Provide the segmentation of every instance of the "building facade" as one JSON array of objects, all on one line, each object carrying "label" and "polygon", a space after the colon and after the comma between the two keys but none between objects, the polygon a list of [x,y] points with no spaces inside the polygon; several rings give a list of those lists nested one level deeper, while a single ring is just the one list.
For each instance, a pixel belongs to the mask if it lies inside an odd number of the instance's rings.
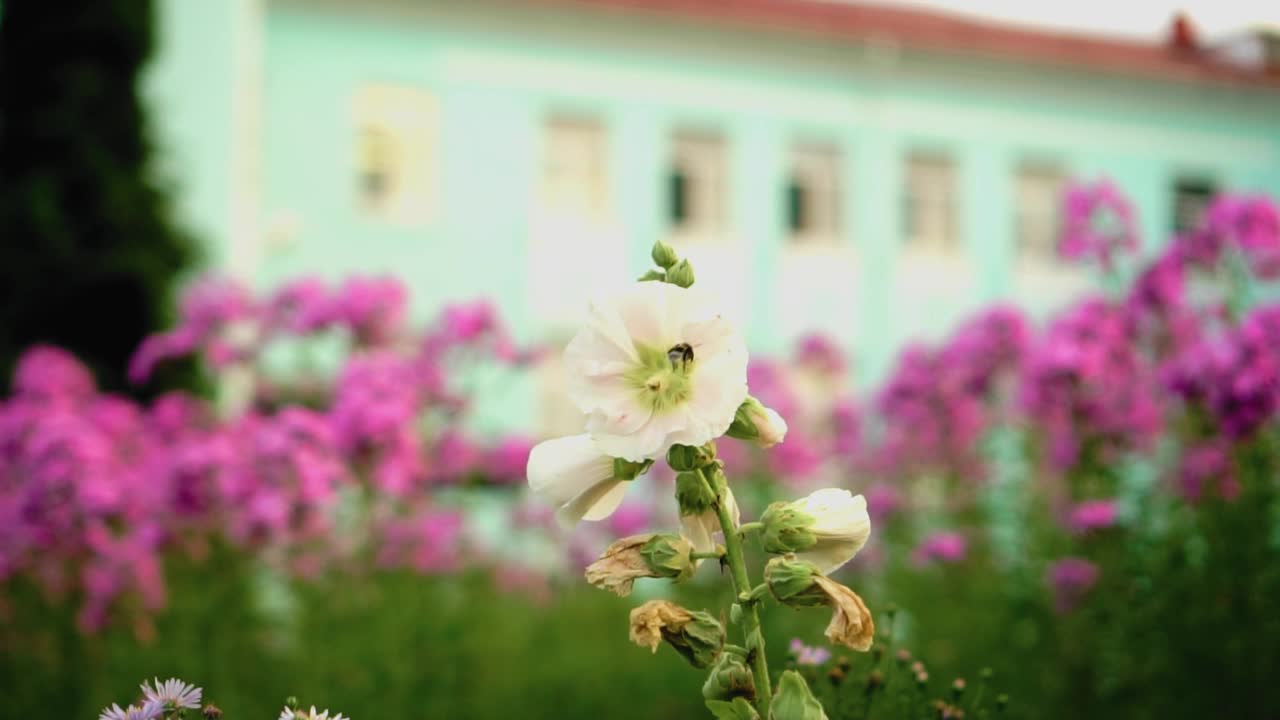
[{"label": "building facade", "polygon": [[424,316],[442,302],[485,295],[496,299],[522,339],[560,339],[572,327],[592,289],[639,275],[655,238],[674,240],[742,322],[753,348],[776,353],[803,331],[824,330],[857,352],[859,381],[880,376],[903,341],[938,336],[976,307],[1004,298],[1042,314],[1090,285],[1086,272],[1065,266],[1052,255],[1058,193],[1068,178],[1110,177],[1133,198],[1146,242],[1160,242],[1179,223],[1189,222],[1207,195],[1222,187],[1280,193],[1280,81],[1262,71],[1227,64],[1193,48],[1139,44],[997,27],[930,13],[799,0],[414,1],[410,0],[161,0],[161,51],[150,84],[168,173],[180,188],[181,209],[222,267],[264,286],[296,274],[396,273],[409,284]]}]

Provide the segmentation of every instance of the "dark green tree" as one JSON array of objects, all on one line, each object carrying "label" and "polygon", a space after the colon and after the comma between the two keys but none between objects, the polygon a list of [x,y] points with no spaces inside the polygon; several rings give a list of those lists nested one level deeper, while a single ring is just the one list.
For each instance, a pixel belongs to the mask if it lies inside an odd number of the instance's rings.
[{"label": "dark green tree", "polygon": [[130,355],[145,335],[161,327],[172,306],[172,290],[178,275],[194,261],[195,245],[171,220],[170,203],[155,176],[140,85],[142,72],[153,47],[153,6],[149,0],[0,0],[0,374],[7,385],[16,359],[31,343],[53,343],[72,351],[89,365],[104,388],[127,389],[125,371]]}]

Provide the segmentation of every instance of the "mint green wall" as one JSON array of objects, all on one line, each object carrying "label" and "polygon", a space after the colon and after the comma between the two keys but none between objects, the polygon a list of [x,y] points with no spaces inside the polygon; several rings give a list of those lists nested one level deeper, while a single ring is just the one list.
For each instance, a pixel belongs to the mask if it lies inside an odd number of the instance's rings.
[{"label": "mint green wall", "polygon": [[[964,312],[986,301],[1011,297],[1041,312],[1062,298],[1018,289],[1012,246],[1012,172],[1023,157],[1058,159],[1083,176],[1110,175],[1135,199],[1147,238],[1163,238],[1169,226],[1171,177],[1178,172],[1206,173],[1231,186],[1280,192],[1280,93],[1089,76],[1069,69],[1034,68],[906,53],[889,63],[870,60],[865,48],[796,36],[763,34],[516,5],[264,0],[261,211],[296,211],[304,223],[295,244],[278,252],[265,250],[254,279],[265,284],[298,273],[396,272],[408,281],[424,315],[443,301],[484,295],[495,297],[522,333],[532,326],[525,298],[528,227],[543,118],[551,111],[577,108],[597,115],[609,130],[612,210],[627,232],[627,257],[634,274],[644,269],[649,244],[665,232],[662,187],[670,131],[690,124],[721,129],[729,146],[730,221],[738,247],[749,256],[749,336],[754,348],[780,352],[805,325],[776,301],[783,240],[782,186],[786,153],[794,139],[814,137],[838,142],[844,153],[846,241],[856,251],[856,307],[836,310],[851,320],[842,340],[859,351],[863,381],[883,373],[895,345],[917,334],[937,336]],[[166,0],[176,17],[169,25],[171,57],[157,74],[158,101],[190,190],[184,205],[216,246],[226,225],[217,219],[226,170],[218,162],[228,149],[219,109],[228,88],[223,34],[234,25],[214,3]],[[386,81],[418,86],[432,93],[439,106],[436,212],[428,225],[406,231],[362,216],[355,204],[353,94],[362,84]],[[943,150],[956,159],[962,240],[975,274],[973,296],[909,309],[897,291],[903,158],[917,146]]]}]

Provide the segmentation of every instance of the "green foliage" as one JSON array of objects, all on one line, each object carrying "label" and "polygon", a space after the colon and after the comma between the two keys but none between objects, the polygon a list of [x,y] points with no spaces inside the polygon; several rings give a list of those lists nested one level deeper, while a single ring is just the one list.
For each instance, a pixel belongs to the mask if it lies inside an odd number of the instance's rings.
[{"label": "green foliage", "polygon": [[[169,201],[155,179],[138,81],[153,47],[151,3],[145,0],[8,0],[0,27],[0,188],[0,360],[0,375],[7,379],[18,355],[33,343],[55,343],[79,355],[109,389],[123,389],[128,358],[145,335],[163,327],[173,282],[193,261],[194,245],[171,225]],[[175,381],[179,370],[156,384]]]}]

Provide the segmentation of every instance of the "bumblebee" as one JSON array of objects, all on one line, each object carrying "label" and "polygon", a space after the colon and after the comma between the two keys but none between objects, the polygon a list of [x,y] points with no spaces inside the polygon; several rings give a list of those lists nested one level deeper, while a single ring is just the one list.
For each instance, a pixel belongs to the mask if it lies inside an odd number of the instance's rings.
[{"label": "bumblebee", "polygon": [[686,343],[679,343],[668,350],[667,355],[673,369],[687,369],[694,359],[694,352],[692,347]]}]

